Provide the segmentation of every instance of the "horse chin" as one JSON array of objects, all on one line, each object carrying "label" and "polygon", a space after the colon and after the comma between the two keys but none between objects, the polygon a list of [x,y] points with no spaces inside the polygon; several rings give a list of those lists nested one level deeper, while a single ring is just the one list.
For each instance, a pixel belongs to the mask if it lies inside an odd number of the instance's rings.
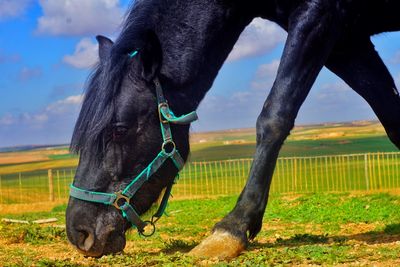
[{"label": "horse chin", "polygon": [[126,240],[124,234],[119,234],[113,233],[108,236],[106,241],[96,240],[91,240],[88,237],[83,247],[75,246],[78,251],[84,255],[88,257],[92,257],[99,258],[105,255],[115,254],[123,251],[126,244]]},{"label": "horse chin", "polygon": [[123,251],[126,245],[126,241],[125,234],[116,234],[116,233],[109,236],[103,250],[103,255],[114,254],[118,253]]}]

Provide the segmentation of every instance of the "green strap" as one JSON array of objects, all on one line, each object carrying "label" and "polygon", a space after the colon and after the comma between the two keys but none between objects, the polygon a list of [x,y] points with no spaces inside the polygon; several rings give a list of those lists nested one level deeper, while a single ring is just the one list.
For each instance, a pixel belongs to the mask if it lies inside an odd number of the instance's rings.
[{"label": "green strap", "polygon": [[70,196],[71,196],[78,199],[92,202],[101,203],[108,205],[112,205],[116,199],[116,195],[113,193],[107,193],[91,191],[78,188],[71,184],[70,187]]},{"label": "green strap", "polygon": [[176,149],[175,153],[172,154],[171,157],[170,157],[174,164],[178,170],[179,171],[183,169],[185,163],[182,157],[178,151]]},{"label": "green strap", "polygon": [[121,210],[123,215],[131,224],[137,228],[140,233],[142,233],[146,224],[144,221],[140,219],[140,217],[136,211],[130,204],[126,202],[122,207],[121,205]]},{"label": "green strap", "polygon": [[172,136],[172,132],[171,132],[169,123],[166,123],[160,122],[160,124],[163,140],[164,143],[169,142],[173,140]]},{"label": "green strap", "polygon": [[172,190],[173,183],[172,183],[167,186],[164,194],[159,207],[155,214],[153,215],[153,219],[154,217],[156,218],[155,221],[157,221],[164,213],[167,206],[168,201],[171,194],[171,190]]},{"label": "green strap", "polygon": [[122,191],[122,194],[130,198],[132,198],[140,187],[142,186],[144,182],[148,180],[162,165],[168,157],[162,150],[151,163]]},{"label": "green strap", "polygon": [[196,111],[190,112],[189,114],[183,115],[179,117],[176,117],[173,112],[168,108],[170,107],[165,105],[160,107],[160,111],[164,119],[171,123],[178,124],[189,124],[194,121],[198,119],[198,117]]}]

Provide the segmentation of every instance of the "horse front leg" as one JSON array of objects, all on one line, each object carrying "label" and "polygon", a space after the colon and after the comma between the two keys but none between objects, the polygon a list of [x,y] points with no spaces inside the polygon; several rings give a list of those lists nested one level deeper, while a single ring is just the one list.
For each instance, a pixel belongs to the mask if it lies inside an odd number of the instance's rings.
[{"label": "horse front leg", "polygon": [[345,81],[348,85],[368,102],[384,127],[388,136],[392,142],[400,149],[400,95],[392,77],[379,55],[375,50],[373,45],[368,36],[361,40],[353,41],[354,45],[338,52],[334,51],[328,60],[326,66],[337,75]]},{"label": "horse front leg", "polygon": [[253,239],[261,229],[263,216],[266,206],[272,177],[279,151],[284,141],[289,134],[299,109],[326,60],[340,33],[340,18],[335,7],[327,5],[327,1],[309,1],[294,11],[289,20],[288,36],[276,79],[269,95],[258,118],[256,127],[257,133],[257,139],[256,152],[247,183],[240,196],[233,210],[214,227],[213,234],[207,238],[189,253],[192,255],[208,257],[229,258],[235,257],[245,249],[249,239]]}]

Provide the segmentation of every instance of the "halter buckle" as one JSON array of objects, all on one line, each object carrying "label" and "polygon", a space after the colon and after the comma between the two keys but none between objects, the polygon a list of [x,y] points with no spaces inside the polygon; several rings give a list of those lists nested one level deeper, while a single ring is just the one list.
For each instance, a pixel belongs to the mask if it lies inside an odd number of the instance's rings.
[{"label": "halter buckle", "polygon": [[121,208],[125,203],[129,203],[130,199],[130,198],[122,194],[122,191],[118,191],[120,192],[115,192],[116,198],[112,204],[113,206],[119,210],[121,210]]},{"label": "halter buckle", "polygon": [[169,106],[167,102],[163,102],[158,105],[158,109],[159,117],[160,122],[164,124],[169,123],[169,121],[165,118],[164,117],[161,111],[162,108],[167,108],[168,110]]}]

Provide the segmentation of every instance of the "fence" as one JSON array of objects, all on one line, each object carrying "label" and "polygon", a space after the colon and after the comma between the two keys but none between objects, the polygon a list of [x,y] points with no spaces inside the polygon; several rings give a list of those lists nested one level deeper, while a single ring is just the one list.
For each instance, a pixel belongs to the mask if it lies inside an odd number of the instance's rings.
[{"label": "fence", "polygon": [[[294,157],[278,159],[271,187],[271,192],[276,193],[334,192],[343,191],[382,191],[400,189],[400,152],[391,153],[377,153],[308,157]],[[180,174],[179,179],[173,190],[174,198],[196,198],[238,194],[245,184],[252,161],[251,159],[238,159],[230,160],[206,162],[192,162],[187,164]],[[55,169],[57,170],[40,171],[0,176],[0,203],[4,204],[11,203],[25,203],[60,200],[67,200],[69,188],[75,173],[75,169]]]}]

